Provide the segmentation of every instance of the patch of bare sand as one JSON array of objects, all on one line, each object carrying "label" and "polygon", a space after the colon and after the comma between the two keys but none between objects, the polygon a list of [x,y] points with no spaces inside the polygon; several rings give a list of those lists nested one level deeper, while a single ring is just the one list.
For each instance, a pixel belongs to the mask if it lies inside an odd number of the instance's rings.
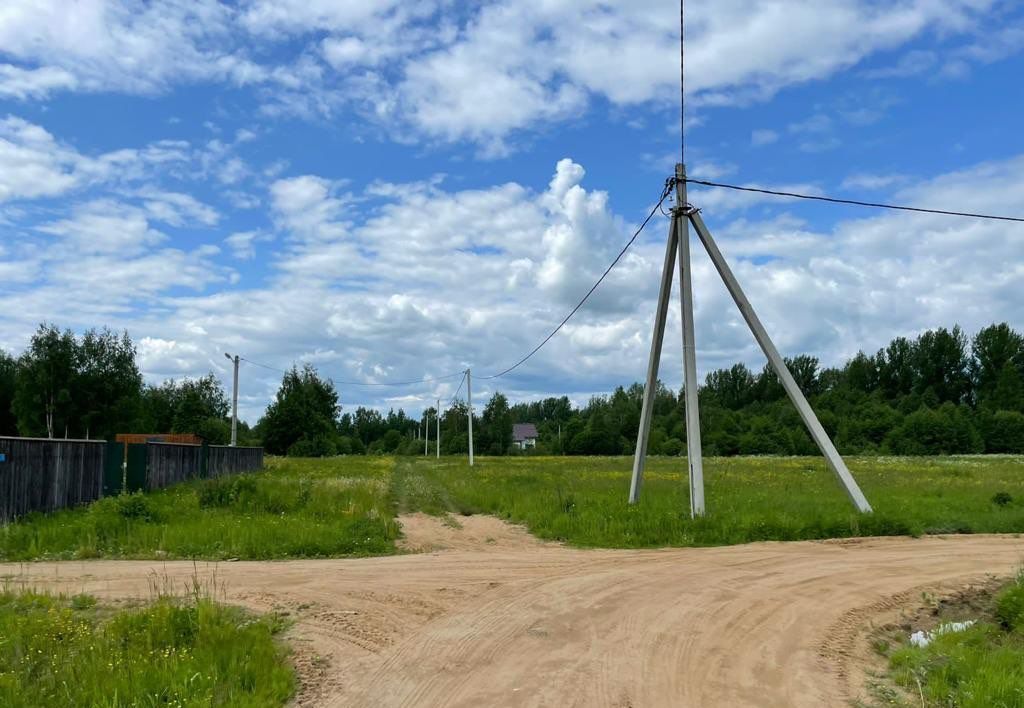
[{"label": "patch of bare sand", "polygon": [[461,551],[495,551],[524,550],[545,545],[558,545],[544,542],[531,535],[523,526],[514,525],[492,516],[482,515],[461,516],[447,515],[443,517],[432,516],[422,513],[400,515],[399,520],[404,535],[397,544],[404,551],[421,553],[456,550]]},{"label": "patch of bare sand", "polygon": [[185,562],[97,561],[0,565],[0,573],[27,584],[112,598],[147,597],[153,578],[182,587],[194,576],[207,583],[216,575],[220,598],[255,609],[287,611],[296,622],[289,632],[301,678],[300,706],[841,706],[862,695],[851,671],[858,658],[856,640],[863,625],[920,595],[920,588],[962,585],[990,574],[1012,575],[1024,556],[1024,541],[1007,536],[872,539],[861,544],[768,543],[716,548],[639,551],[581,550],[541,543],[515,548],[485,543],[490,531],[476,531],[483,544],[464,549],[376,558],[204,564]]}]

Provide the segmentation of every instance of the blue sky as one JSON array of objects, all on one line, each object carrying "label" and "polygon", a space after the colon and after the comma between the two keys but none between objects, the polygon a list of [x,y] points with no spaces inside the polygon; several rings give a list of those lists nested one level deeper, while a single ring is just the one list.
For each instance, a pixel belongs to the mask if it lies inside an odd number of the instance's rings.
[{"label": "blue sky", "polygon": [[[105,325],[131,331],[148,381],[214,372],[229,382],[224,350],[279,368],[309,361],[337,380],[378,382],[444,374],[470,366],[480,375],[503,369],[540,340],[594,281],[650,208],[679,153],[677,4],[662,1],[516,0],[461,3],[446,0],[160,1],[6,2],[0,10],[0,347],[18,353],[43,319],[78,330]],[[997,0],[800,1],[721,0],[688,3],[687,160],[690,176],[938,208],[1024,215],[1024,52],[1024,7]],[[813,353],[829,365],[900,335],[958,322],[969,330],[1003,319],[1021,328],[1024,231],[1019,225],[886,213],[695,189],[690,192],[784,354]],[[658,217],[580,316],[534,360],[505,380],[479,383],[481,398],[497,388],[516,398],[566,393],[578,401],[643,377],[667,221]],[[740,360],[758,368],[764,362],[701,251],[694,249],[698,353],[701,371]],[[401,406],[414,413],[455,388],[448,382],[397,389],[340,386],[343,405]],[[280,382],[274,371],[242,365],[242,416],[254,422]],[[662,375],[671,386],[680,383],[678,336],[667,338]]]}]

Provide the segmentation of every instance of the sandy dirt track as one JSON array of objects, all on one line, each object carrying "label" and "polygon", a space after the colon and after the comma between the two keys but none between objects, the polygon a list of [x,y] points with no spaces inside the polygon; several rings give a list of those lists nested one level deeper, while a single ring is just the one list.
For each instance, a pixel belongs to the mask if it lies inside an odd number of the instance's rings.
[{"label": "sandy dirt track", "polygon": [[[393,557],[343,560],[198,564],[198,575],[208,582],[214,574],[226,600],[260,610],[287,610],[297,622],[289,632],[303,684],[298,705],[324,706],[845,706],[862,691],[853,646],[871,618],[919,600],[921,590],[948,588],[1014,572],[1024,560],[1024,539],[992,536],[871,539],[829,542],[765,543],[721,548],[642,551],[576,550],[540,542],[491,518],[460,519],[461,529],[419,516],[405,519],[409,547],[447,550]],[[150,582],[175,582],[179,588],[197,571],[190,562],[91,561],[0,565],[0,573],[35,584],[114,598],[149,595]]]}]

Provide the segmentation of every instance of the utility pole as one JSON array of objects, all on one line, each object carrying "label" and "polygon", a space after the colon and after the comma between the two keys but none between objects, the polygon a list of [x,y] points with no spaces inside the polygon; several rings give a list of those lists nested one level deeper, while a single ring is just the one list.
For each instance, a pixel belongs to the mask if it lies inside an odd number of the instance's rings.
[{"label": "utility pole", "polygon": [[682,319],[682,332],[686,434],[689,473],[691,517],[703,516],[705,512],[705,497],[703,476],[702,449],[697,387],[694,311],[692,289],[692,271],[690,259],[690,245],[689,222],[684,212],[687,202],[685,165],[676,164],[676,193],[679,225],[677,229],[678,247],[678,263],[680,278],[680,299]]},{"label": "utility pole", "polygon": [[239,372],[240,356],[236,354],[233,358],[230,354],[225,353],[225,357],[229,360],[233,362],[234,368],[233,383],[232,412],[231,447],[237,446],[237,430],[238,408],[238,392]]},{"label": "utility pole", "polygon": [[440,424],[441,420],[440,407],[440,399],[437,399],[437,410],[438,410],[436,426],[436,457],[439,461],[440,455]]},{"label": "utility pole", "polygon": [[428,453],[429,435],[429,414],[427,408],[424,411],[424,421],[425,425],[424,442],[424,456],[426,457]]},{"label": "utility pole", "polygon": [[685,187],[686,171],[679,163],[676,174],[677,201],[669,231],[655,320],[629,496],[630,504],[638,501],[642,481],[656,393],[658,371],[677,252],[679,260],[684,370],[686,427],[690,485],[691,515],[697,518],[705,513],[694,338],[693,307],[689,241],[689,225],[693,228],[749,328],[809,432],[856,509],[862,513],[871,513],[872,509],[799,387],[718,248],[699,211],[687,203]]},{"label": "utility pole", "polygon": [[471,369],[467,369],[466,373],[467,389],[468,426],[468,440],[469,466],[474,466],[473,428],[473,410],[471,380]]}]

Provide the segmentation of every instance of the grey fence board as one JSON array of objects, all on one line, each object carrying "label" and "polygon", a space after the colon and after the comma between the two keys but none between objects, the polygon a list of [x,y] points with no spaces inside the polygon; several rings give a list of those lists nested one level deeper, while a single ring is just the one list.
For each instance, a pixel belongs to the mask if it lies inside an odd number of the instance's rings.
[{"label": "grey fence board", "polygon": [[163,488],[184,481],[200,477],[202,470],[202,446],[196,445],[152,442],[146,444],[147,455],[146,490],[150,491]]},{"label": "grey fence board", "polygon": [[252,447],[209,446],[208,468],[210,477],[215,477],[244,472],[256,471],[263,468],[263,448]]},{"label": "grey fence board", "polygon": [[102,492],[105,446],[104,441],[60,440],[0,437],[0,454],[5,458],[0,464],[0,523],[7,523],[20,516],[33,511],[49,512],[90,502],[100,498]]}]

